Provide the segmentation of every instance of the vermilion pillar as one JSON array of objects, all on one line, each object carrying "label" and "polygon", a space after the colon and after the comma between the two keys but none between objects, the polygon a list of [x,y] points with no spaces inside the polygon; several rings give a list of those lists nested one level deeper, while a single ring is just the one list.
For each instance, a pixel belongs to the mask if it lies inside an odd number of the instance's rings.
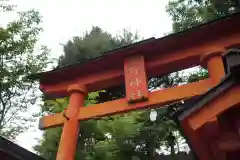
[{"label": "vermilion pillar", "polygon": [[203,67],[207,68],[209,73],[209,76],[214,84],[218,84],[222,78],[223,78],[225,74],[223,62],[221,52],[213,52],[215,53],[210,53],[203,56],[201,60],[202,62]]},{"label": "vermilion pillar", "polygon": [[75,85],[68,86],[68,91],[70,95],[69,104],[69,105],[64,115],[66,118],[62,132],[61,138],[57,155],[57,160],[74,160],[76,149],[79,132],[79,121],[77,117],[79,111],[79,107],[83,106],[84,104],[84,100],[86,92],[86,90],[85,86]]}]

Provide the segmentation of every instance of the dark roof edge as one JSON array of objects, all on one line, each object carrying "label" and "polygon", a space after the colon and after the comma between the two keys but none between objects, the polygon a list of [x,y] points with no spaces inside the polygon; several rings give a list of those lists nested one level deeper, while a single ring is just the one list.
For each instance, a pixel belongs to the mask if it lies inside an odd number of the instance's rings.
[{"label": "dark roof edge", "polygon": [[16,144],[8,140],[3,137],[0,136],[0,150],[1,150],[5,153],[10,155],[11,156],[20,160],[43,160],[45,159],[31,152],[24,148],[23,148]]}]

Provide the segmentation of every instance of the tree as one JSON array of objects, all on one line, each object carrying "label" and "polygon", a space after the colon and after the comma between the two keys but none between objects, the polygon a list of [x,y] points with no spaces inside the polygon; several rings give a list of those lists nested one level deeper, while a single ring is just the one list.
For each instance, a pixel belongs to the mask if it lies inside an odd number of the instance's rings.
[{"label": "tree", "polygon": [[95,160],[105,159],[109,159],[113,160],[122,159],[131,160],[133,155],[135,154],[136,144],[134,141],[134,137],[135,137],[140,134],[140,128],[142,127],[142,123],[138,123],[136,120],[140,116],[138,112],[134,112],[129,114],[116,115],[109,118],[104,118],[97,122],[100,130],[104,133],[107,138],[104,140],[99,141],[93,146],[93,150],[91,152],[88,156],[88,159]]},{"label": "tree", "polygon": [[222,1],[216,0],[170,0],[168,6],[167,4],[166,10],[171,17],[173,22],[173,32],[178,32],[188,28],[191,28],[200,24],[219,18],[227,15],[232,13],[240,11],[240,5],[239,0],[220,0]]},{"label": "tree", "polygon": [[3,12],[12,11],[14,7],[17,7],[15,5],[8,3],[7,4],[7,0],[2,0],[0,3],[0,12]]},{"label": "tree", "polygon": [[28,107],[34,104],[37,97],[35,94],[36,84],[26,78],[27,75],[43,71],[47,66],[49,62],[48,55],[49,51],[46,47],[42,46],[39,50],[34,50],[35,45],[37,41],[37,36],[41,30],[39,24],[41,21],[39,13],[33,10],[28,11],[19,13],[19,19],[15,20],[11,22],[5,27],[0,27],[0,135],[12,139],[28,127],[27,120],[31,120],[33,118],[28,116],[28,117],[23,114],[24,112],[28,112]]},{"label": "tree", "polygon": [[62,55],[59,59],[59,67],[62,67],[80,62],[84,62],[91,59],[98,57],[104,54],[108,51],[125,46],[140,40],[140,36],[138,34],[134,34],[125,30],[123,30],[123,34],[122,35],[118,35],[114,37],[110,34],[102,30],[100,27],[94,26],[90,31],[85,33],[84,36],[80,37],[77,36],[70,40],[64,45],[63,44],[64,51],[64,55]]}]

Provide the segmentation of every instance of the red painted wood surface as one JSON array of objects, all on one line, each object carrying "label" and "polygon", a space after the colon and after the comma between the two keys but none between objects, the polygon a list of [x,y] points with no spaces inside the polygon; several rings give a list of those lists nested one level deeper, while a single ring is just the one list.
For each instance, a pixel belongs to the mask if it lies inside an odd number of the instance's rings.
[{"label": "red painted wood surface", "polygon": [[209,103],[208,103],[202,108],[196,112],[191,114],[189,117],[189,123],[194,130],[195,130],[203,126],[207,121],[229,109],[232,107],[240,104],[240,86],[234,86],[227,91],[223,93],[218,97],[214,99]]},{"label": "red painted wood surface", "polygon": [[71,85],[68,90],[70,93],[69,105],[68,106],[65,115],[65,119],[63,128],[59,145],[57,156],[56,160],[73,160],[75,159],[75,155],[79,133],[79,121],[77,118],[79,111],[80,107],[83,107],[84,103],[85,96],[86,90],[84,86],[75,85]]},{"label": "red painted wood surface", "polygon": [[[81,107],[79,112],[78,119],[81,120],[85,120],[98,117],[108,116],[135,110],[145,109],[153,107],[157,107],[166,105],[167,104],[179,101],[183,99],[201,95],[202,94],[209,90],[209,88],[213,87],[213,85],[211,79],[207,79],[198,82],[194,82],[189,84],[184,85],[153,92],[149,92],[148,99],[148,101],[145,101],[134,104],[129,104],[125,98],[98,104],[93,104],[86,107]],[[64,121],[63,113],[56,113],[55,115],[51,115],[42,117],[40,121],[41,127],[41,129],[44,129],[62,125]]]},{"label": "red painted wood surface", "polygon": [[130,57],[124,61],[124,66],[125,84],[126,94],[126,98],[129,103],[146,100],[148,99],[148,88],[146,74],[145,68],[144,57],[139,55],[139,56]]},{"label": "red painted wood surface", "polygon": [[[195,45],[188,48],[184,48],[180,50],[175,50],[172,52],[162,54],[162,52],[157,50],[147,56],[145,59],[146,72],[148,73],[148,76],[157,76],[162,75],[195,66],[200,65],[202,56],[206,54],[206,53],[220,51],[223,53],[227,50],[225,48],[233,44],[240,43],[240,33],[230,36],[223,39],[219,39],[214,41],[206,41],[205,45],[201,44]],[[95,71],[88,70],[88,75],[82,75],[78,72],[88,69],[82,68],[74,72],[74,78],[69,77],[72,74],[65,74],[61,77],[57,77],[60,75],[53,73],[42,77],[42,79],[51,78],[51,83],[42,82],[40,80],[40,88],[45,95],[50,96],[50,98],[59,98],[68,96],[67,87],[72,84],[79,84],[86,85],[89,92],[98,91],[106,88],[115,86],[120,85],[124,83],[124,71],[122,66],[124,62],[119,59],[119,63],[121,63],[121,67],[116,68],[115,63],[110,60],[104,63],[108,63],[112,64],[112,68],[106,68],[102,67],[102,63],[99,64],[100,68],[104,68],[104,70],[99,71]],[[155,55],[150,58],[149,55]],[[70,73],[70,71],[66,71],[66,73]],[[65,70],[62,70],[62,72],[65,73]],[[155,52],[160,53],[156,55]],[[53,74],[53,77],[49,76]],[[93,64],[94,66],[97,64]],[[50,82],[50,80],[46,81]]]}]

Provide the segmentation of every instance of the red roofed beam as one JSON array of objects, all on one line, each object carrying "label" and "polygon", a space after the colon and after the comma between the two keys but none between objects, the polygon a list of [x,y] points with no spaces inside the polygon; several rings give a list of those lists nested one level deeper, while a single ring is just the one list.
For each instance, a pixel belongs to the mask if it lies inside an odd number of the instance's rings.
[{"label": "red roofed beam", "polygon": [[[157,53],[148,53],[153,55],[155,56],[149,56],[145,55],[145,59],[146,71],[148,74],[148,76],[154,76],[161,75],[199,65],[201,64],[201,59],[205,54],[210,53],[219,52],[223,53],[228,46],[235,44],[240,43],[240,34],[236,34],[229,37],[223,39],[219,39],[215,41],[210,41],[203,44],[196,45],[189,48],[181,49],[183,50],[178,50],[168,53],[162,53],[156,49],[157,50],[153,51]],[[58,97],[58,98],[67,96],[67,86],[71,84],[79,84],[86,85],[89,91],[89,92],[101,90],[110,87],[119,85],[124,83],[124,73],[123,60],[122,62],[122,67],[118,68],[109,69],[107,70],[103,70],[100,72],[89,74],[82,77],[77,78],[73,79],[67,79],[63,82],[53,84],[45,82],[40,82],[40,87],[43,92],[47,95],[51,95],[53,98]],[[66,79],[68,76],[66,73]]]}]

